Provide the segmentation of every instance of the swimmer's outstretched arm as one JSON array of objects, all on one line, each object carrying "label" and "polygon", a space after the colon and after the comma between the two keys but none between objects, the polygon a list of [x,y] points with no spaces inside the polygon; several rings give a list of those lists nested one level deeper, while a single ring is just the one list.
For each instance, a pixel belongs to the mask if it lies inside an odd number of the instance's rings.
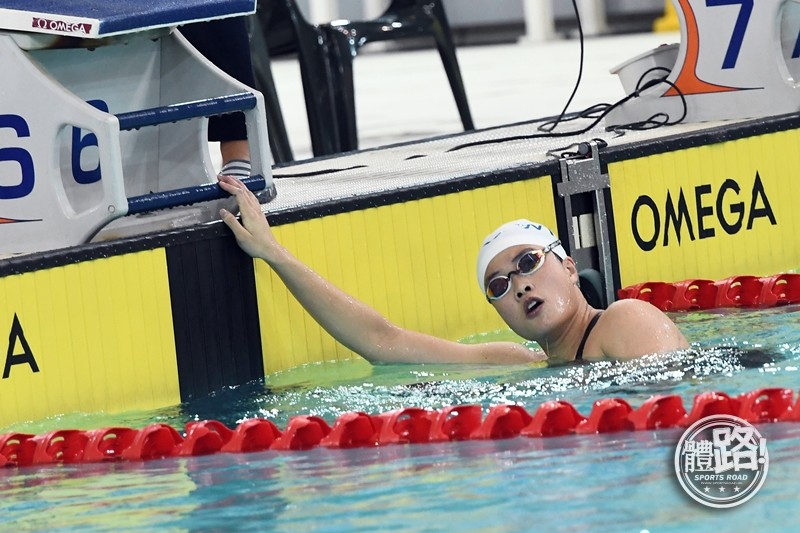
[{"label": "swimmer's outstretched arm", "polygon": [[277,242],[255,196],[240,181],[228,176],[222,176],[219,185],[236,198],[240,208],[241,222],[228,211],[221,210],[222,219],[232,231],[242,249],[251,256],[267,262],[301,304],[325,330],[341,343],[370,361],[376,362],[439,363],[522,363],[547,359],[544,353],[531,350],[520,344],[509,342],[498,342],[478,344],[462,344],[402,328],[390,322],[371,307],[340,290],[308,267]]}]

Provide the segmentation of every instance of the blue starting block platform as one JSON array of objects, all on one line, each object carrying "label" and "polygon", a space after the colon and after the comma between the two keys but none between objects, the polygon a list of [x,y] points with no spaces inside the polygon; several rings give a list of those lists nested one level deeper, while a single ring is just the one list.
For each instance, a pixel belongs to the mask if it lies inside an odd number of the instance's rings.
[{"label": "blue starting block platform", "polygon": [[186,23],[254,13],[256,3],[252,0],[170,0],[166,1],[108,0],[3,0],[0,4],[0,27],[6,30],[54,34],[85,38],[100,38],[121,34],[174,26]]},{"label": "blue starting block platform", "polygon": [[218,187],[207,140],[207,123],[210,116],[239,112],[245,116],[253,176],[245,181],[252,190],[266,191],[264,198],[274,195],[263,95],[232,78],[200,55],[176,28],[181,24],[254,12],[256,0],[172,0],[164,2],[114,1],[33,2],[0,1],[0,66],[6,74],[0,80],[0,220],[0,254],[26,253],[78,245],[99,238],[106,239],[166,228],[153,222],[165,218],[167,228],[192,223],[201,223],[218,218],[218,207],[228,196]]}]

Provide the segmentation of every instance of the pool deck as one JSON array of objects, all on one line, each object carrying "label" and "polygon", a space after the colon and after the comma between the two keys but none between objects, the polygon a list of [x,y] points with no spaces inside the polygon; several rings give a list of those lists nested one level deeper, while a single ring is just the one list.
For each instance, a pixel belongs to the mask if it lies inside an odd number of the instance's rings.
[{"label": "pool deck", "polygon": [[[558,114],[567,102],[577,80],[580,56],[579,40],[575,38],[536,43],[522,43],[458,47],[457,54],[476,128],[489,128]],[[360,149],[460,132],[462,126],[436,49],[408,51],[389,51],[369,52],[370,46],[354,62],[354,78]],[[645,51],[663,44],[680,42],[680,34],[676,32],[616,35],[589,38],[585,40],[583,77],[569,110],[578,111],[600,102],[613,102],[625,96],[617,76],[609,72],[613,67]],[[294,59],[273,60],[273,71],[290,141],[296,161],[311,157],[310,142],[298,64]]]}]

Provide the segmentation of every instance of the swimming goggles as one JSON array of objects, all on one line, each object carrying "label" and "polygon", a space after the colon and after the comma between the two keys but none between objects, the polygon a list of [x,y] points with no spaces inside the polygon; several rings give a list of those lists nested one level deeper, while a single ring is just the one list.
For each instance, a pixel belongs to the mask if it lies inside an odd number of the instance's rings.
[{"label": "swimming goggles", "polygon": [[507,294],[511,287],[511,275],[530,275],[540,269],[544,263],[546,254],[561,244],[559,239],[544,248],[532,250],[524,253],[517,261],[517,268],[506,275],[499,275],[492,278],[486,285],[486,296],[489,301],[498,300]]}]

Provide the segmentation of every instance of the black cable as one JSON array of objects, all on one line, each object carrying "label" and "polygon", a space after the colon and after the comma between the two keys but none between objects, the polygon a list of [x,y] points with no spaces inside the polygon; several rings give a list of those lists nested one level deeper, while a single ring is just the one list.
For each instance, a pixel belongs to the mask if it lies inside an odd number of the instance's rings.
[{"label": "black cable", "polygon": [[[624,134],[625,130],[639,131],[677,124],[683,121],[687,114],[688,108],[685,96],[679,88],[672,82],[667,79],[671,71],[664,67],[655,66],[647,70],[640,76],[633,94],[637,96],[643,91],[661,83],[666,83],[676,91],[681,99],[683,110],[681,117],[674,121],[670,122],[667,114],[662,112],[654,114],[646,120],[622,125],[610,126],[605,129],[611,131],[620,135]],[[659,78],[655,78],[641,85],[647,75],[655,71],[666,71],[666,76]],[[660,120],[662,116],[664,120]]]},{"label": "black cable", "polygon": [[[607,127],[606,131],[614,132],[617,136],[623,135],[626,130],[637,131],[678,124],[686,118],[688,108],[685,97],[681,90],[672,82],[668,80],[670,70],[664,67],[652,67],[642,74],[637,82],[635,91],[612,104],[602,103],[596,104],[579,112],[567,114],[567,110],[576,93],[582,77],[584,50],[584,39],[580,19],[575,0],[573,2],[579,31],[580,47],[580,63],[578,79],[566,106],[555,120],[544,122],[536,128],[544,133],[538,133],[469,142],[451,148],[446,152],[452,152],[476,146],[501,143],[510,141],[527,140],[537,138],[555,138],[579,135],[592,129],[614,109],[634,98],[639,97],[641,92],[661,83],[666,83],[676,91],[681,99],[683,110],[681,117],[673,122],[669,120],[669,115],[662,112],[656,113],[643,121]],[[591,118],[595,119],[587,126],[577,130],[561,132],[552,131],[559,123],[575,120],[580,118]],[[667,72],[665,76],[652,79],[642,84],[648,74],[659,70]],[[554,150],[550,150],[547,155],[553,155]],[[565,149],[575,145],[568,145]]]},{"label": "black cable", "polygon": [[[556,159],[559,159],[563,157],[587,157],[590,153],[589,145],[585,140],[580,142],[577,142],[561,147],[551,149],[546,152],[547,155]],[[604,139],[596,137],[591,139],[590,142],[593,141],[597,143],[598,148],[604,148],[609,144]],[[574,147],[578,149],[575,151],[570,151],[569,149]]]},{"label": "black cable", "polygon": [[582,77],[584,61],[584,35],[582,29],[582,25],[577,5],[576,0],[572,0],[573,9],[575,14],[579,35],[580,50],[579,63],[579,69],[578,76],[571,95],[557,119],[551,123],[553,124],[546,130],[546,125],[550,123],[544,123],[537,128],[541,131],[551,132],[560,123],[567,111],[579,87]]}]

